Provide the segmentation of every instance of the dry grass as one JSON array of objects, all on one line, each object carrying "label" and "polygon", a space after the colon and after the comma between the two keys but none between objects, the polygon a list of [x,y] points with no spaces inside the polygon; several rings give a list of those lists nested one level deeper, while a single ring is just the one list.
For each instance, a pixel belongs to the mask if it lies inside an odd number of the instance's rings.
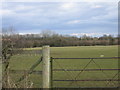
[{"label": "dry grass", "polygon": [[5,73],[4,71],[3,81],[2,82],[4,88],[33,88],[33,82],[28,79],[29,76],[25,73],[24,72],[25,78],[24,80],[20,82],[16,82],[12,80],[8,69]]}]

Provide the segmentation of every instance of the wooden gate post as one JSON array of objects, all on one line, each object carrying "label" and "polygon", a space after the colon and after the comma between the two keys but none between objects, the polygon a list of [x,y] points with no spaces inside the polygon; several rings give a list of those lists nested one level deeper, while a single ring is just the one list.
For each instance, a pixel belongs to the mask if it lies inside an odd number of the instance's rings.
[{"label": "wooden gate post", "polygon": [[50,88],[51,86],[51,82],[50,77],[51,73],[50,66],[50,49],[49,45],[45,45],[47,46],[43,46],[42,49],[43,63],[43,75],[42,73],[43,81],[43,88]]}]

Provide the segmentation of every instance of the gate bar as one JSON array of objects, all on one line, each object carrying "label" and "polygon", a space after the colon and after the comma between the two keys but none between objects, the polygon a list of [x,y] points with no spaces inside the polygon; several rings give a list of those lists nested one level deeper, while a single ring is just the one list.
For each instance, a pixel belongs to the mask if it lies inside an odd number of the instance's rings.
[{"label": "gate bar", "polygon": [[92,79],[94,80],[90,79],[86,79],[82,80],[52,80],[55,81],[120,81],[120,79],[105,79],[99,80],[101,79],[96,80]]},{"label": "gate bar", "polygon": [[113,71],[111,70],[119,71],[120,69],[84,69],[86,70],[80,69],[53,69],[53,71],[102,71],[100,70],[109,71]]},{"label": "gate bar", "polygon": [[97,58],[51,58],[54,59],[120,59],[120,57],[99,57]]}]

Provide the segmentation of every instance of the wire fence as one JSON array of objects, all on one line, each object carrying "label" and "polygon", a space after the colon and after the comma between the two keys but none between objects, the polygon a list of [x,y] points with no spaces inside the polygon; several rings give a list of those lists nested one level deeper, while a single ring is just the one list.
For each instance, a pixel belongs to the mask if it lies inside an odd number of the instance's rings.
[{"label": "wire fence", "polygon": [[[96,88],[100,87],[104,88],[108,87],[111,88],[115,88],[119,87],[119,82],[120,80],[118,76],[119,76],[120,68],[118,66],[118,61],[120,58],[120,57],[107,57],[89,58],[54,58],[52,56],[50,61],[51,63],[51,79],[52,88],[89,88]],[[42,87],[42,69],[40,70],[32,70],[32,72],[29,78],[29,79],[33,81],[35,85],[35,87]],[[12,73],[14,79],[15,75],[20,77],[30,71],[31,70],[11,70],[8,72]],[[34,67],[36,65],[35,63]],[[38,79],[39,77],[39,81]],[[37,63],[38,65],[38,62]],[[18,81],[18,78],[17,79]]]},{"label": "wire fence", "polygon": [[16,50],[12,53],[18,55],[22,54],[29,55],[33,55],[40,54],[38,55],[42,54],[42,50]]}]

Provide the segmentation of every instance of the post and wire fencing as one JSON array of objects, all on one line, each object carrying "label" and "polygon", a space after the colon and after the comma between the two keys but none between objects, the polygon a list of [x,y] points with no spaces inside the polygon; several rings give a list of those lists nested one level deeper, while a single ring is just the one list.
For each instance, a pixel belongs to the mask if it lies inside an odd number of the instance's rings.
[{"label": "post and wire fencing", "polygon": [[[29,82],[29,80],[33,81],[33,89],[34,87],[41,88],[116,88],[120,87],[120,81],[119,77],[120,73],[120,69],[118,66],[118,62],[120,58],[120,57],[102,57],[86,58],[88,57],[82,58],[72,58],[66,57],[62,58],[58,57],[52,57],[50,53],[50,48],[47,44],[46,46],[43,46],[41,52],[42,56],[32,65],[30,69],[26,71],[25,70],[21,71],[24,73],[22,74],[20,74],[20,70],[10,70],[11,74],[12,73],[16,72],[16,77],[15,75],[11,75],[14,77],[12,78],[17,77],[17,81],[18,79],[17,83],[22,82],[22,84],[25,79],[26,81],[26,75]],[[36,71],[35,67],[39,67],[39,70]],[[20,75],[23,75],[22,78]],[[20,77],[19,79],[18,76]],[[31,86],[32,82],[30,85]],[[70,57],[72,57],[71,55]],[[28,82],[27,84],[29,84]]]}]

